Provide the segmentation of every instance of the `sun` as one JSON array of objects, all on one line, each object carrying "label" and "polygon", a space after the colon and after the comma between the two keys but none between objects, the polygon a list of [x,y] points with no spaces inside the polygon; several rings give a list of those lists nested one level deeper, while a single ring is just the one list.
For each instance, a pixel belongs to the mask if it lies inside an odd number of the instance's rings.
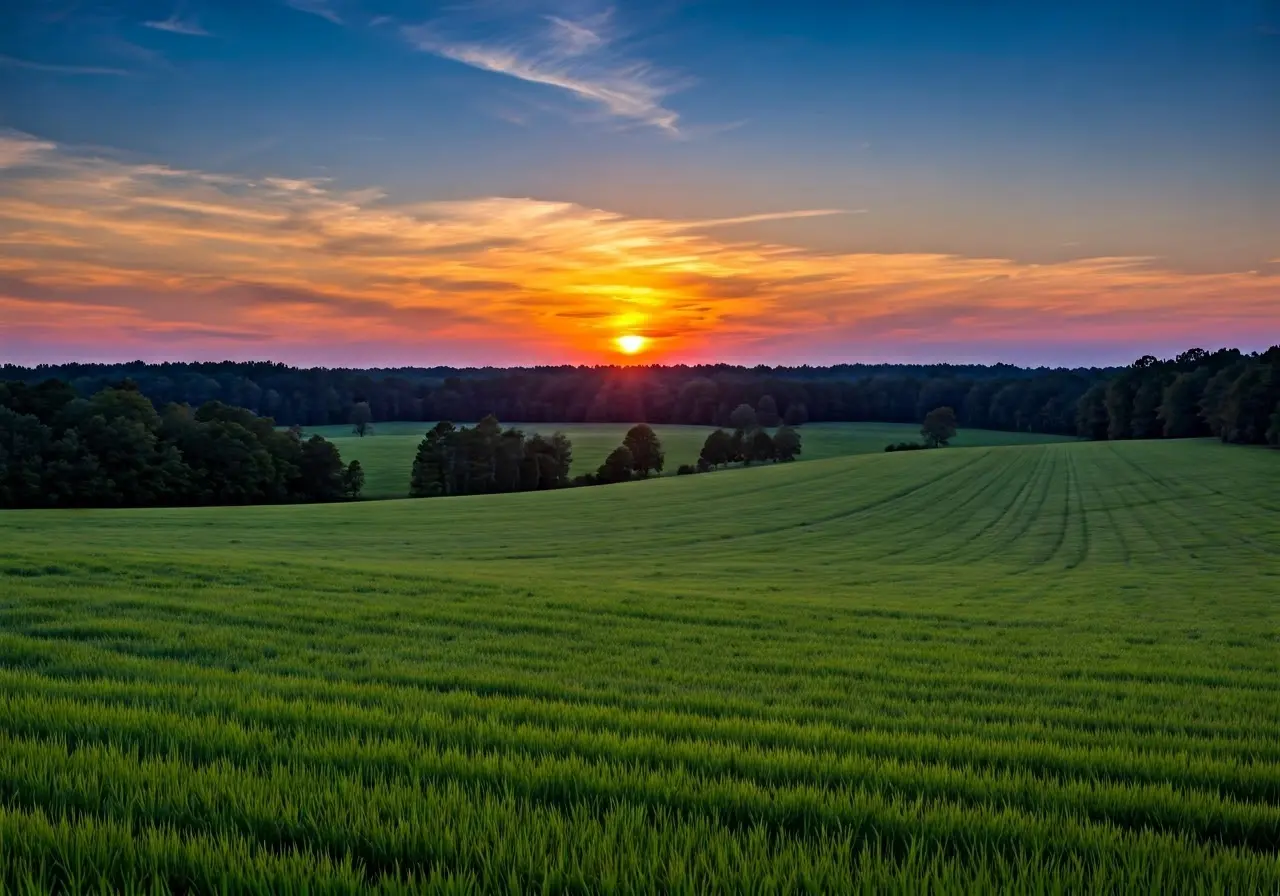
[{"label": "sun", "polygon": [[648,341],[644,336],[634,334],[620,335],[614,340],[620,351],[626,354],[636,354],[644,349]]}]

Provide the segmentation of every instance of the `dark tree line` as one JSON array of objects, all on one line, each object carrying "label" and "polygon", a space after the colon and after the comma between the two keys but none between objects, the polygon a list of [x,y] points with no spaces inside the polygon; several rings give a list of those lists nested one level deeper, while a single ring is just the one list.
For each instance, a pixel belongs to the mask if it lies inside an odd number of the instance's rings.
[{"label": "dark tree line", "polygon": [[[769,403],[762,401],[763,409],[759,410],[744,402],[728,415],[733,432],[718,428],[708,435],[701,450],[696,472],[719,468],[732,463],[749,464],[767,462],[790,462],[802,453],[801,435],[794,426],[788,423],[777,426],[778,415],[774,410],[770,399]],[[766,425],[778,427],[772,435],[765,429]]]},{"label": "dark tree line", "polygon": [[450,422],[442,422],[430,429],[420,444],[411,471],[410,496],[427,497],[543,490],[570,485],[569,472],[572,461],[572,445],[567,437],[558,432],[547,438],[512,428],[504,429],[495,417],[489,415],[472,427],[459,427]]},{"label": "dark tree line", "polygon": [[1146,355],[1108,380],[1093,384],[1077,403],[1077,434],[1086,438],[1101,440],[1203,437],[1214,436],[1226,442],[1280,446],[1280,345],[1263,353],[1246,355],[1233,348],[1210,352],[1194,348],[1166,361]]},{"label": "dark tree line", "polygon": [[0,378],[36,383],[52,377],[68,381],[83,398],[127,377],[135,382],[160,411],[171,401],[196,407],[215,400],[273,418],[285,426],[351,425],[360,433],[384,421],[478,421],[487,416],[532,423],[561,422],[632,422],[694,424],[737,429],[729,418],[742,403],[753,407],[762,427],[834,421],[919,422],[931,408],[953,406],[963,427],[1075,434],[1077,401],[1094,383],[1107,379],[1115,370],[1033,370],[1004,365],[837,365],[829,367],[741,367],[721,365],[659,367],[418,368],[359,370],[315,368],[301,369],[270,363],[147,363],[118,365],[72,365],[0,368]]},{"label": "dark tree line", "polygon": [[213,400],[196,409],[173,403],[160,410],[131,383],[105,388],[84,399],[67,383],[51,380],[31,387],[22,382],[0,383],[0,507],[123,507],[335,501],[358,496],[364,476],[357,461],[344,467],[337,447],[317,435],[303,441],[296,433],[279,431],[270,419]]}]

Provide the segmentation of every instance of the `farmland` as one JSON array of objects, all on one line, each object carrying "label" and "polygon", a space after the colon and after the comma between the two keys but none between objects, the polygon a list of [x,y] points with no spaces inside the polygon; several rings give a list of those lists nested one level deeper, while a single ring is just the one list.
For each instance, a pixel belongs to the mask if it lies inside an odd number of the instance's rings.
[{"label": "farmland", "polygon": [[[387,423],[374,426],[374,434],[363,438],[351,434],[351,426],[312,427],[306,433],[319,434],[336,443],[345,461],[359,460],[366,473],[365,498],[404,498],[408,492],[410,471],[419,442],[431,423]],[[919,426],[881,423],[829,423],[804,426],[802,461],[858,454],[881,452],[888,443],[919,440]],[[595,471],[613,448],[620,444],[629,426],[622,424],[512,424],[519,428],[548,435],[557,430],[567,433],[574,446],[573,476]],[[673,473],[680,464],[694,464],[711,427],[657,424],[655,430],[663,442],[666,453],[666,472]],[[986,446],[1048,443],[1062,441],[1064,437],[1041,434],[970,430],[962,431],[955,441],[956,446]]]},{"label": "farmland", "polygon": [[[547,493],[315,506],[0,513],[0,872],[7,887],[345,892],[384,890],[597,892],[1006,891],[1276,892],[1280,870],[1280,453],[1198,440],[996,446],[857,456]],[[822,440],[805,427],[806,452]]]}]

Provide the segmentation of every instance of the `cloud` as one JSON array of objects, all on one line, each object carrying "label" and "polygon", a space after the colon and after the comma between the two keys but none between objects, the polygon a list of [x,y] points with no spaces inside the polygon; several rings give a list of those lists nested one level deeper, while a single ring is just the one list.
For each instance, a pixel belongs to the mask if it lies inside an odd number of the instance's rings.
[{"label": "cloud", "polygon": [[180,18],[176,10],[169,18],[162,20],[146,21],[141,24],[145,27],[174,34],[192,36],[211,36],[210,33],[193,20]]},{"label": "cloud", "polygon": [[343,25],[343,20],[335,10],[328,0],[285,0],[286,4],[295,10],[319,17],[337,25]]},{"label": "cloud", "polygon": [[460,37],[459,32],[476,30],[477,22],[454,18],[402,28],[404,35],[417,49],[485,71],[501,74],[526,82],[559,89],[601,109],[614,118],[657,128],[673,136],[680,134],[679,115],[664,105],[665,98],[685,85],[649,63],[631,56],[613,25],[611,12],[573,19],[552,15],[531,18],[506,15],[489,36],[478,38]]},{"label": "cloud", "polygon": [[118,68],[45,63],[22,59],[6,55],[0,54],[0,66],[57,74],[101,76],[128,76],[128,72]]},{"label": "cloud", "polygon": [[83,155],[18,132],[0,132],[0,342],[31,353],[35,346],[119,346],[120,352],[195,356],[217,344],[245,345],[259,356],[319,352],[318,346],[364,346],[375,361],[377,345],[406,361],[430,357],[460,362],[499,358],[532,362],[590,362],[609,357],[613,338],[622,331],[664,335],[661,351],[681,360],[829,357],[896,347],[950,346],[963,342],[1024,350],[1030,343],[1113,343],[1125,333],[1131,341],[1241,342],[1280,328],[1280,272],[1184,273],[1149,258],[1081,258],[1050,264],[920,253],[819,252],[800,246],[724,236],[725,224],[834,213],[819,209],[690,221],[634,217],[571,203],[508,196],[399,204],[376,189],[348,190],[322,179],[242,177]]},{"label": "cloud", "polygon": [[0,130],[0,170],[17,166],[34,160],[42,153],[55,149],[55,144],[40,140],[21,132]]}]

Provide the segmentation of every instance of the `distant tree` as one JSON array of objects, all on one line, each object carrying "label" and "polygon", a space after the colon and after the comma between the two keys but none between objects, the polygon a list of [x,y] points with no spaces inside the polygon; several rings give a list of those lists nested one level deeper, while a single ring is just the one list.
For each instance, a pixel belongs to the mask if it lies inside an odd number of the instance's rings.
[{"label": "distant tree", "polygon": [[751,436],[748,444],[747,462],[764,462],[774,460],[775,452],[773,439],[765,429],[757,429]]},{"label": "distant tree", "polygon": [[1158,415],[1162,435],[1167,438],[1185,438],[1207,435],[1207,429],[1200,414],[1199,401],[1211,374],[1209,368],[1201,368],[1195,371],[1180,373],[1165,387]]},{"label": "distant tree", "polygon": [[352,501],[358,499],[363,489],[365,481],[365,475],[359,460],[352,460],[347,466],[343,475],[343,489],[345,497]]},{"label": "distant tree", "polygon": [[623,444],[631,453],[633,461],[632,470],[641,477],[646,477],[652,472],[662,473],[665,457],[661,441],[649,425],[642,423],[632,427],[624,437]]},{"label": "distant tree", "polygon": [[568,485],[573,456],[572,444],[568,436],[558,430],[550,437],[551,455],[554,461],[554,487],[562,487]]},{"label": "distant tree", "polygon": [[921,434],[926,444],[932,447],[945,447],[957,432],[957,423],[954,410],[949,407],[940,407],[933,410],[926,416],[921,429]]},{"label": "distant tree", "polygon": [[353,432],[362,438],[370,431],[373,418],[371,407],[367,401],[362,401],[352,405],[351,416],[351,422],[353,426]]},{"label": "distant tree", "polygon": [[729,422],[734,429],[741,432],[750,432],[758,427],[758,418],[755,410],[751,405],[744,403],[737,406],[730,415]]},{"label": "distant tree", "polygon": [[762,396],[757,405],[757,418],[760,426],[771,428],[778,426],[781,420],[775,400],[772,395],[766,395]]},{"label": "distant tree", "polygon": [[628,481],[631,477],[634,466],[634,459],[630,451],[626,446],[622,445],[614,449],[599,468],[596,474],[596,480],[602,484],[609,484]]},{"label": "distant tree", "polygon": [[1135,373],[1131,370],[1123,373],[1107,384],[1104,401],[1108,421],[1107,438],[1113,440],[1130,439],[1133,433],[1132,418],[1135,391]]},{"label": "distant tree", "polygon": [[1158,417],[1164,391],[1164,385],[1159,375],[1147,375],[1134,394],[1132,415],[1130,421],[1131,436],[1136,439],[1160,438],[1163,428]]},{"label": "distant tree", "polygon": [[776,460],[784,462],[792,461],[801,454],[801,437],[799,432],[791,426],[783,425],[777,429],[773,437],[774,456]]},{"label": "distant tree", "polygon": [[1107,388],[1104,383],[1097,383],[1089,388],[1078,401],[1076,415],[1076,434],[1083,438],[1095,440],[1106,440],[1108,436],[1109,420],[1105,401]]},{"label": "distant tree", "polygon": [[331,443],[316,434],[302,443],[302,452],[299,470],[299,491],[306,500],[317,501],[335,501],[343,498],[345,490],[345,471],[338,449]]},{"label": "distant tree", "polygon": [[798,427],[808,422],[809,416],[807,406],[801,402],[794,402],[788,405],[784,418],[784,423],[789,426]]},{"label": "distant tree", "polygon": [[454,454],[458,437],[457,430],[451,422],[441,421],[430,430],[419,444],[412,467],[410,485],[410,497],[429,497],[451,494],[454,482]]},{"label": "distant tree", "polygon": [[697,466],[689,464],[681,464],[677,469],[677,475],[687,475],[696,474],[700,471]]},{"label": "distant tree", "polygon": [[712,467],[720,467],[730,462],[732,447],[732,436],[723,429],[717,429],[708,435],[700,452],[700,460]]},{"label": "distant tree", "polygon": [[1268,444],[1275,447],[1280,447],[1280,404],[1279,402],[1270,418],[1270,424],[1266,435]]}]

